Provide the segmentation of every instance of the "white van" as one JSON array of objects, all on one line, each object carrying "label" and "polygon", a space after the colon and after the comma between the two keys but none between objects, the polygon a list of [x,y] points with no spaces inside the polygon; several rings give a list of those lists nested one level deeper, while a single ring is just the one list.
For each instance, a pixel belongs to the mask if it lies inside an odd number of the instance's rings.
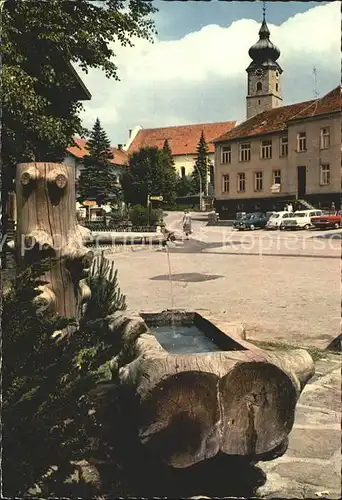
[{"label": "white van", "polygon": [[280,211],[272,214],[268,221],[266,225],[266,229],[280,229],[282,225],[283,220],[294,215],[290,212],[286,211]]},{"label": "white van", "polygon": [[297,211],[290,215],[292,216],[285,219],[282,223],[282,228],[287,229],[295,229],[299,228],[304,229],[309,229],[313,226],[311,222],[311,217],[319,216],[323,214],[322,210],[300,210],[302,211]]}]

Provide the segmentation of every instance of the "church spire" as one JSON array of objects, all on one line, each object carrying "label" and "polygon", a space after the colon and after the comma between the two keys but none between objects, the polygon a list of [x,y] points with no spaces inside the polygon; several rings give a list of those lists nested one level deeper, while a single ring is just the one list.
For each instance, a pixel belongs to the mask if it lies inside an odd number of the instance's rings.
[{"label": "church spire", "polygon": [[261,27],[259,31],[259,35],[260,39],[269,39],[270,33],[267,25],[266,18],[266,3],[267,2],[263,1],[263,18]]},{"label": "church spire", "polygon": [[247,102],[247,118],[266,110],[278,107],[282,104],[282,98],[280,86],[280,77],[282,70],[277,61],[280,56],[280,50],[270,41],[270,33],[266,19],[266,1],[264,0],[262,10],[262,22],[259,31],[259,39],[249,50],[249,55],[252,60],[246,70],[248,75]]},{"label": "church spire", "polygon": [[270,32],[266,20],[266,3],[267,2],[263,1],[263,17],[261,26],[259,32],[259,39],[257,43],[252,46],[249,50],[249,55],[253,61],[251,64],[253,65],[274,66],[279,66],[276,62],[280,55],[280,51],[270,40]]}]

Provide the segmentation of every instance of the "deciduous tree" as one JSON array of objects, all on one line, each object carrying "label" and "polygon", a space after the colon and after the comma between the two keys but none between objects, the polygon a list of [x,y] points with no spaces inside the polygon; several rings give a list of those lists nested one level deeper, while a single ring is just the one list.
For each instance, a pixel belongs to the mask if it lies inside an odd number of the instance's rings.
[{"label": "deciduous tree", "polygon": [[173,203],[175,199],[176,177],[175,169],[168,152],[163,149],[159,149],[155,147],[145,147],[132,154],[129,160],[129,165],[123,177],[122,182],[123,189],[126,202],[134,205],[139,204],[143,206],[147,206],[147,199],[148,195],[155,196],[163,196],[164,202]]}]

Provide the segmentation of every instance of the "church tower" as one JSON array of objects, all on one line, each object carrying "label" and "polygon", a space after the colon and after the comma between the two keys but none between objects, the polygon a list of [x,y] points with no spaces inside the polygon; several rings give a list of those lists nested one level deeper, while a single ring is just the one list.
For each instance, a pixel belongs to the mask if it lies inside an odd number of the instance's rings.
[{"label": "church tower", "polygon": [[270,33],[266,22],[265,9],[265,3],[264,1],[263,14],[263,19],[261,27],[259,31],[259,41],[249,49],[249,55],[252,61],[246,70],[248,75],[247,108],[247,120],[260,112],[270,109],[282,106],[282,100],[280,80],[280,76],[283,71],[277,62],[276,62],[280,55],[280,51],[270,40]]}]

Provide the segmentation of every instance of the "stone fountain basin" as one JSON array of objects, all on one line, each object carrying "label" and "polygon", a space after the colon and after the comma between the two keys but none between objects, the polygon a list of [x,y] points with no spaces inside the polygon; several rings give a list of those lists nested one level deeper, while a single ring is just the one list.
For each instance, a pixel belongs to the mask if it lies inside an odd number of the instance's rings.
[{"label": "stone fountain basin", "polygon": [[237,323],[231,323],[219,321],[207,311],[180,311],[167,310],[160,312],[141,312],[140,315],[163,348],[171,354],[191,354],[215,352],[221,350],[225,351],[238,350],[247,350],[244,345],[246,338],[245,330],[241,324]]},{"label": "stone fountain basin", "polygon": [[[314,363],[309,354],[301,349],[279,352],[263,350],[247,342],[243,325],[218,321],[209,311],[171,311],[145,312],[131,314],[125,311],[112,315],[111,330],[121,337],[121,351],[116,358],[116,382],[133,397],[134,407],[126,409],[133,419],[133,424],[140,442],[147,453],[173,468],[186,468],[220,454],[243,457],[251,462],[274,458],[286,452],[288,435],[292,429],[297,401],[304,386],[314,373]],[[190,337],[201,336],[205,341],[199,350],[184,349],[181,332],[187,328],[191,330]],[[167,347],[168,331],[172,342]]]}]

